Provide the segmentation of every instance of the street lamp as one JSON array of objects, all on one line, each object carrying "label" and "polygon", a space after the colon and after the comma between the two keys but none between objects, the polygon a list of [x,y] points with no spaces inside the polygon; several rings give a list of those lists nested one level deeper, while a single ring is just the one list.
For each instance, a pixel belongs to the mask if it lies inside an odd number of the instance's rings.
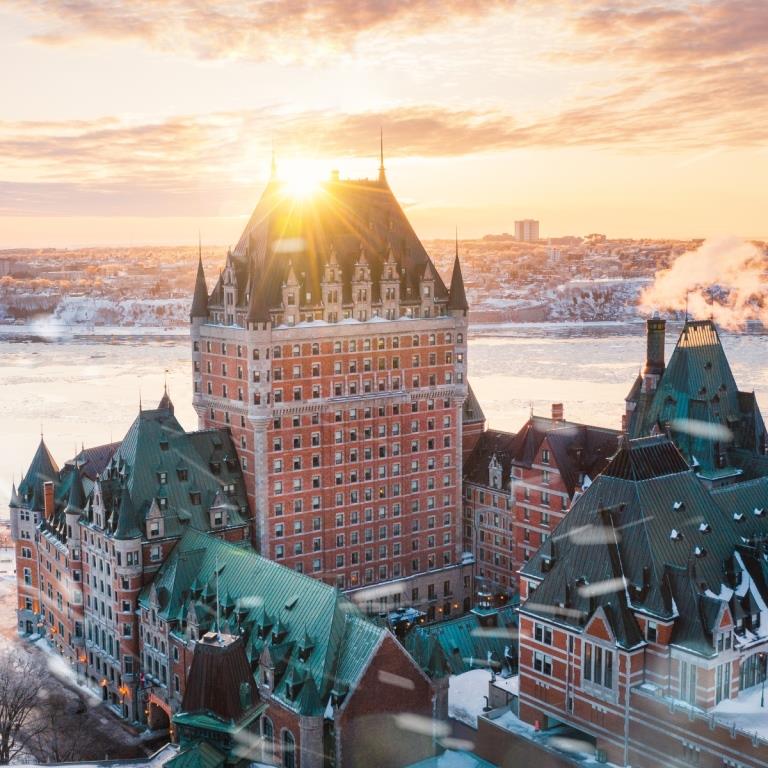
[{"label": "street lamp", "polygon": [[768,654],[765,652],[761,652],[757,655],[762,663],[762,669],[761,694],[761,698],[760,705],[762,709],[765,705],[764,703],[765,701],[764,693],[765,689],[766,667],[766,659],[768,658]]}]

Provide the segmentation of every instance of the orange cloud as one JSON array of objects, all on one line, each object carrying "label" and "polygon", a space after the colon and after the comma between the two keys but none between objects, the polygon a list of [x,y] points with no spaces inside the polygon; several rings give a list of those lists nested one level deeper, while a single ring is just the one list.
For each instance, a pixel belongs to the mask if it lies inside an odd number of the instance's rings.
[{"label": "orange cloud", "polygon": [[497,8],[512,6],[510,0],[327,0],[250,0],[246,2],[231,0],[209,0],[202,4],[181,0],[10,0],[14,7],[46,24],[46,30],[33,38],[43,44],[59,44],[84,37],[119,39],[140,38],[162,48],[185,49],[203,57],[225,58],[235,56],[258,60],[270,58],[291,59],[346,50],[362,34],[385,28],[406,34],[447,25],[482,16]]},{"label": "orange cloud", "polygon": [[264,173],[269,152],[268,136],[280,150],[318,158],[373,157],[380,125],[384,127],[388,155],[399,157],[453,157],[484,153],[498,153],[521,148],[585,146],[601,148],[632,148],[633,152],[713,147],[712,134],[720,146],[746,146],[768,141],[768,127],[763,121],[743,119],[744,110],[762,111],[763,101],[748,92],[759,84],[742,83],[740,111],[728,110],[729,96],[703,78],[685,94],[669,94],[660,98],[649,92],[642,81],[631,82],[619,90],[526,122],[505,110],[452,110],[433,105],[394,108],[380,112],[344,113],[311,111],[292,114],[270,109],[180,116],[153,123],[128,123],[112,117],[92,121],[0,122],[0,154],[4,159],[2,178],[6,186],[0,213],[37,214],[118,212],[118,201],[133,215],[189,214],[189,206],[204,213],[236,199],[239,186],[249,186]]}]

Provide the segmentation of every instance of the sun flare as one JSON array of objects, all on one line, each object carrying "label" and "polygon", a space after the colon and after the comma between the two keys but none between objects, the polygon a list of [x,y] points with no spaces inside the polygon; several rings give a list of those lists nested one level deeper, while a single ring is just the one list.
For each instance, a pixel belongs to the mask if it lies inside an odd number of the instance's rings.
[{"label": "sun flare", "polygon": [[297,200],[307,200],[316,194],[323,179],[323,169],[316,165],[305,161],[287,161],[280,164],[279,176],[284,186],[286,193]]}]

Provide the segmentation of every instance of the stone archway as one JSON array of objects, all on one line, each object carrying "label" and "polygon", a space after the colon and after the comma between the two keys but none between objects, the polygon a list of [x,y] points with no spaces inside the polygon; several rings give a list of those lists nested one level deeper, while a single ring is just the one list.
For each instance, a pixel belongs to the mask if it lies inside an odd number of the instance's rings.
[{"label": "stone archway", "polygon": [[166,703],[151,695],[148,705],[147,723],[150,730],[170,730],[170,717],[171,719],[170,709]]}]

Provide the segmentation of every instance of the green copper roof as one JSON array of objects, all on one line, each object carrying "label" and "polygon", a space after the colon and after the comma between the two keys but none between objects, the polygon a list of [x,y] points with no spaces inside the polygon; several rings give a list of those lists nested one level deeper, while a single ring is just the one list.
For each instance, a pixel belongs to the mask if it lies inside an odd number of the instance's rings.
[{"label": "green copper roof", "polygon": [[534,594],[519,610],[577,627],[582,626],[598,607],[603,607],[620,645],[631,649],[643,641],[631,612],[639,611],[675,622],[675,642],[697,653],[714,653],[709,616],[714,605],[711,598],[733,588],[730,563],[736,549],[749,542],[762,542],[768,533],[768,477],[712,491],[688,468],[667,437],[651,437],[626,442],[609,466],[578,499],[550,537],[522,569],[523,575],[541,581]]},{"label": "green copper roof", "polygon": [[43,510],[43,484],[48,481],[58,482],[59,469],[57,464],[48,449],[42,437],[40,443],[25,475],[19,485],[18,494],[21,500],[29,505],[31,504],[33,509]]},{"label": "green copper roof", "polygon": [[[174,416],[172,404],[165,393],[161,408],[140,412],[101,475],[100,484],[108,514],[107,526],[119,537],[134,537],[137,531],[144,533],[146,517],[154,502],[163,528],[163,537],[180,536],[186,528],[211,529],[209,510],[217,496],[221,505],[226,499],[227,526],[246,525],[248,516],[246,494],[238,457],[230,435],[226,431],[213,429],[186,433]],[[123,502],[127,502],[128,520],[120,521]],[[122,489],[123,484],[127,488],[129,499],[125,499]],[[223,492],[224,486],[234,486],[234,491]]]},{"label": "green copper roof", "polygon": [[[647,436],[655,431],[663,433],[668,430],[683,455],[690,464],[709,473],[719,467],[717,453],[729,450],[729,463],[744,461],[742,457],[733,454],[734,449],[746,450],[750,454],[758,453],[765,444],[765,426],[753,394],[739,391],[716,328],[712,320],[687,321],[655,392],[650,395],[642,394],[637,383],[628,399],[637,401],[637,406],[628,426],[629,436],[633,438]],[[732,439],[714,437],[713,429],[732,433]],[[691,422],[704,429],[687,430],[684,425]]]},{"label": "green copper roof", "polygon": [[[291,709],[308,714],[314,713],[327,702],[331,690],[340,686],[350,688],[356,683],[385,632],[364,618],[358,608],[334,588],[262,557],[249,547],[230,544],[212,536],[190,529],[181,538],[159,570],[152,584],[145,588],[138,601],[142,607],[153,605],[161,617],[175,623],[174,632],[184,634],[192,629],[177,619],[180,615],[196,623],[199,636],[216,625],[217,617],[224,627],[233,629],[243,636],[247,656],[254,668],[263,653],[267,653],[275,671],[275,696]],[[216,587],[219,595],[226,596],[226,605],[216,605]]]},{"label": "green copper roof", "polygon": [[422,667],[434,677],[441,677],[448,672],[452,674],[459,674],[487,664],[489,653],[493,662],[502,663],[506,657],[515,659],[517,634],[515,608],[511,605],[498,609],[493,609],[482,617],[476,612],[430,625],[416,627],[405,637],[405,647]]},{"label": "green copper roof", "polygon": [[175,757],[165,764],[166,768],[219,768],[224,765],[226,759],[225,755],[205,741],[201,741],[183,750]]}]

